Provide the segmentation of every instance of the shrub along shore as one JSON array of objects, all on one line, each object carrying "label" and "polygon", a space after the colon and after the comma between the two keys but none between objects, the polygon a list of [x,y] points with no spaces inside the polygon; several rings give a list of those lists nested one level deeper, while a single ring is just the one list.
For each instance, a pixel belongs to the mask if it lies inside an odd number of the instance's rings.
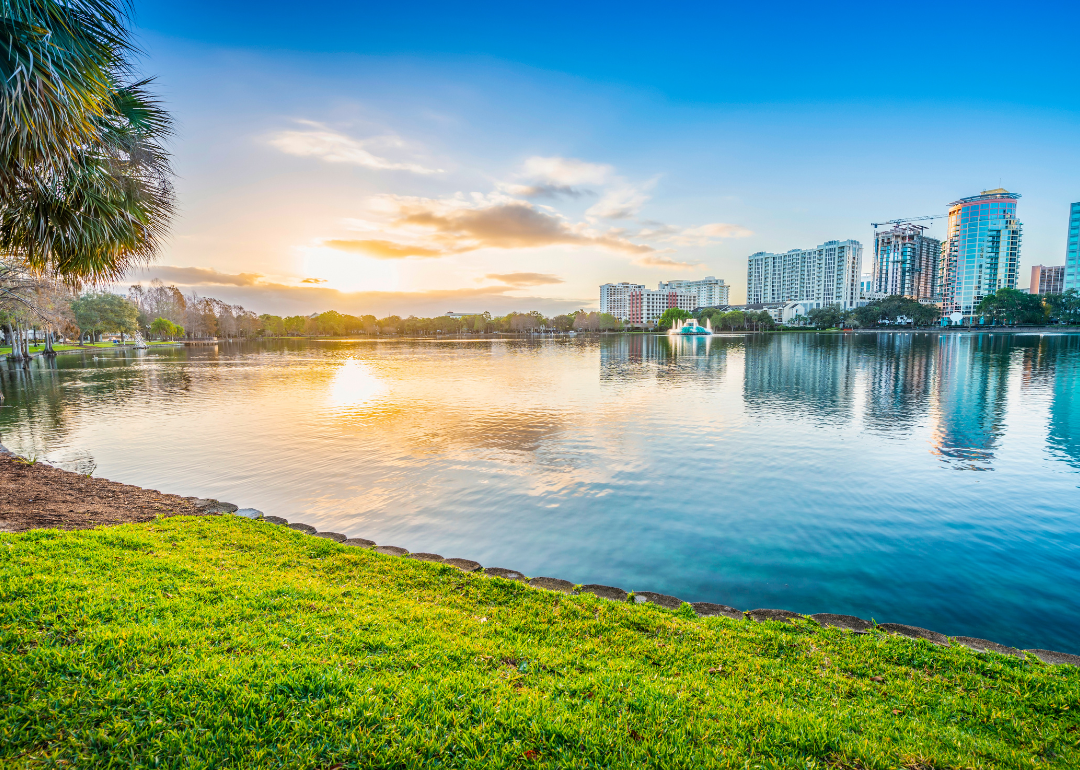
[{"label": "shrub along shore", "polygon": [[[419,554],[404,558],[364,540],[350,548],[333,536],[237,515],[169,516],[138,523],[73,531],[39,529],[0,536],[0,757],[11,767],[68,766],[429,767],[620,767],[963,768],[1080,767],[1080,667],[1046,664],[1034,655],[979,653],[965,646],[910,638],[874,626],[859,633],[785,613],[715,614],[700,618],[694,607],[650,594],[626,597],[599,586],[576,587],[551,579],[532,587],[514,570],[481,570],[472,562]],[[233,509],[228,504],[179,498],[205,512]]]}]

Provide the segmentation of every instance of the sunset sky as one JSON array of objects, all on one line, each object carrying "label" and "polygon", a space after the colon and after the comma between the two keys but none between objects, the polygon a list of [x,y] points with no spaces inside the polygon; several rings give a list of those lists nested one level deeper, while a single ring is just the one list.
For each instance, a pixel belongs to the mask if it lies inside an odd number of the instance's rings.
[{"label": "sunset sky", "polygon": [[[262,312],[289,314],[333,309],[354,313],[435,315],[443,312],[534,310],[550,313],[597,306],[599,283],[718,276],[733,286],[732,302],[744,301],[746,257],[753,252],[810,247],[830,239],[856,238],[865,245],[864,270],[869,271],[873,221],[944,212],[949,201],[997,186],[1021,193],[1023,287],[1031,264],[1063,264],[1069,202],[1080,200],[1080,88],[1075,55],[1080,16],[1074,4],[959,3],[947,5],[682,4],[326,3],[309,4],[139,0],[136,21],[146,69],[178,121],[175,154],[180,212],[160,261],[131,280],[157,278]],[[929,233],[941,238],[945,220],[936,220]]]}]

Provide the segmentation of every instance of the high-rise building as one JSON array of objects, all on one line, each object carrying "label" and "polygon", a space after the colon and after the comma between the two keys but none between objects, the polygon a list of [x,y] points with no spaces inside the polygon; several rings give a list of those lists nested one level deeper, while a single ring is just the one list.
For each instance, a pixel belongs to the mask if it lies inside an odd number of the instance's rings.
[{"label": "high-rise building", "polygon": [[908,223],[894,225],[891,230],[876,232],[874,254],[872,291],[879,294],[892,295],[901,295],[914,299],[930,299],[936,295],[938,273],[942,241],[925,235],[925,227]]},{"label": "high-rise building", "polygon": [[608,313],[625,322],[629,320],[631,304],[632,304],[631,295],[646,291],[644,285],[622,282],[618,283],[609,283],[600,286],[600,313]]},{"label": "high-rise building", "polygon": [[1065,269],[1063,289],[1075,289],[1080,290],[1080,201],[1071,204],[1067,241]]},{"label": "high-rise building", "polygon": [[707,276],[701,280],[673,280],[659,283],[658,290],[663,291],[673,290],[686,293],[695,293],[698,298],[698,307],[725,306],[729,304],[729,288],[722,279],[718,279],[712,276]]},{"label": "high-rise building", "polygon": [[942,248],[939,283],[944,315],[958,312],[969,318],[982,299],[1000,288],[1017,288],[1022,225],[1016,216],[1016,201],[1021,195],[998,188],[952,202],[949,209],[947,237]]},{"label": "high-rise building", "polygon": [[873,273],[864,273],[860,275],[859,284],[860,295],[864,297],[873,292]]},{"label": "high-rise building", "polygon": [[1062,292],[1066,267],[1062,265],[1056,266],[1049,266],[1037,265],[1032,267],[1029,294],[1058,294]]},{"label": "high-rise building", "polygon": [[697,293],[664,288],[665,284],[661,282],[659,290],[647,290],[644,285],[623,282],[600,285],[600,312],[610,314],[624,322],[637,325],[655,324],[668,308],[679,308],[691,312],[700,306]]},{"label": "high-rise building", "polygon": [[857,240],[829,241],[813,249],[794,250],[781,254],[758,252],[748,257],[747,304],[799,301],[814,302],[818,308],[838,303],[845,309],[856,308],[860,296],[859,281],[862,259],[862,246]]}]

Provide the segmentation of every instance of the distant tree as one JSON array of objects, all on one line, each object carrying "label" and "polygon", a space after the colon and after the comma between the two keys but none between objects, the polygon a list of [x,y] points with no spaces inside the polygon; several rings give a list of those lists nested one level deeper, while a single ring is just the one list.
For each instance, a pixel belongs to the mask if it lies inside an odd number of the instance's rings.
[{"label": "distant tree", "polygon": [[666,330],[670,329],[674,326],[676,321],[682,321],[693,317],[691,313],[680,308],[667,308],[658,320],[658,325],[661,330]]},{"label": "distant tree", "polygon": [[833,328],[841,326],[845,318],[844,310],[840,304],[833,304],[824,307],[811,309],[807,314],[808,320],[819,329]]},{"label": "distant tree", "polygon": [[1049,294],[1043,295],[1043,301],[1049,319],[1061,324],[1080,324],[1080,293],[1075,289],[1069,289],[1060,294]]},{"label": "distant tree", "polygon": [[71,307],[76,323],[83,334],[89,334],[93,341],[103,332],[119,333],[122,341],[125,334],[134,334],[138,329],[138,309],[133,303],[121,296],[107,292],[87,292],[72,302]]},{"label": "distant tree", "polygon": [[885,298],[871,301],[867,305],[857,308],[849,313],[849,322],[860,327],[871,328],[884,324],[910,324],[917,327],[936,323],[940,316],[940,309],[935,306],[924,304],[914,299],[900,295],[891,295]]},{"label": "distant tree", "polygon": [[159,339],[163,340],[167,337],[172,337],[176,336],[176,326],[170,321],[163,317],[158,317],[149,325],[149,332],[154,335],[158,336]]},{"label": "distant tree", "polygon": [[1040,295],[1035,295],[1009,288],[1000,288],[995,293],[985,296],[976,308],[976,312],[998,323],[1013,325],[1020,323],[1027,324],[1041,324],[1046,322],[1047,310]]},{"label": "distant tree", "polygon": [[296,315],[283,318],[284,331],[288,336],[299,336],[303,334],[305,330],[306,318],[303,316]]}]

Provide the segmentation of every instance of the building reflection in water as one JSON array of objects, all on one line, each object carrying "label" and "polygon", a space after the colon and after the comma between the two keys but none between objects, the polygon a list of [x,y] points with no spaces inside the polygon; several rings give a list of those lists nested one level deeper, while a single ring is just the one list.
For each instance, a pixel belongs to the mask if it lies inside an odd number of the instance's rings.
[{"label": "building reflection in water", "polygon": [[696,380],[705,371],[722,378],[726,371],[728,352],[733,349],[741,349],[744,345],[744,338],[735,336],[695,337],[672,337],[664,335],[624,334],[600,339],[600,383],[617,384],[646,380],[654,380],[661,383],[677,383]]},{"label": "building reflection in water", "polygon": [[1008,391],[1008,380],[1012,342],[1006,335],[979,334],[970,336],[946,335],[938,338],[936,365],[936,377],[933,389],[932,412],[934,427],[932,443],[935,453],[958,469],[989,470],[999,441],[1003,433]]},{"label": "building reflection in water", "polygon": [[857,372],[856,344],[848,338],[822,335],[785,334],[748,338],[746,345],[746,360],[744,376],[744,395],[747,411],[761,417],[776,412],[782,412],[784,417],[801,417],[833,423],[850,421],[854,412]]},{"label": "building reflection in water", "polygon": [[1060,352],[1051,359],[1054,373],[1050,413],[1048,443],[1052,451],[1060,453],[1065,461],[1075,468],[1080,468],[1080,372],[1076,371],[1080,363],[1080,352],[1076,343],[1080,341],[1073,337],[1068,350]]},{"label": "building reflection in water", "polygon": [[937,337],[929,334],[902,333],[876,335],[859,341],[859,368],[865,372],[866,395],[863,411],[863,423],[869,431],[886,434],[908,434],[926,420],[935,372]]}]

